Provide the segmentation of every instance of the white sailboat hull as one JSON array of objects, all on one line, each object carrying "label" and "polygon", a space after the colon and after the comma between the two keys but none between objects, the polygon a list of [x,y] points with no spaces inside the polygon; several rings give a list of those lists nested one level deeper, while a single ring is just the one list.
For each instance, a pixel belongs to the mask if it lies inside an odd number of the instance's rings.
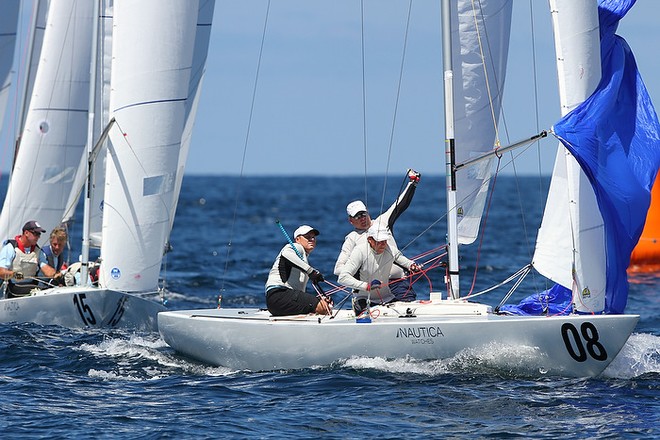
[{"label": "white sailboat hull", "polygon": [[255,371],[302,368],[329,365],[337,361],[353,357],[408,358],[422,360],[451,358],[465,350],[488,349],[493,346],[510,347],[524,354],[517,364],[522,370],[577,377],[591,377],[599,375],[616,356],[627,340],[639,319],[638,315],[579,315],[548,317],[531,317],[496,315],[490,312],[490,307],[458,300],[426,302],[397,303],[388,307],[372,307],[372,316],[378,316],[369,323],[356,323],[353,311],[341,310],[335,318],[306,315],[274,318],[266,311],[255,309],[218,309],[171,311],[158,314],[159,331],[166,343],[182,354],[210,364]]},{"label": "white sailboat hull", "polygon": [[114,290],[89,287],[75,287],[59,287],[41,291],[34,296],[0,299],[0,322],[4,323],[13,322],[31,322],[44,325],[57,325],[69,328],[122,328],[149,331],[157,331],[157,313],[166,310],[162,304],[153,300]]}]

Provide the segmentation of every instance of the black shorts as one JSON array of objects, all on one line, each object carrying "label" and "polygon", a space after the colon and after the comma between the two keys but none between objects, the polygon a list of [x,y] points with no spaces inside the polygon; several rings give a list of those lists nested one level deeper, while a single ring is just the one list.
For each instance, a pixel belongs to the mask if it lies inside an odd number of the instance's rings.
[{"label": "black shorts", "polygon": [[282,287],[280,288],[273,288],[268,290],[266,301],[268,309],[273,316],[281,316],[314,313],[319,302],[319,298],[312,294],[297,290]]}]

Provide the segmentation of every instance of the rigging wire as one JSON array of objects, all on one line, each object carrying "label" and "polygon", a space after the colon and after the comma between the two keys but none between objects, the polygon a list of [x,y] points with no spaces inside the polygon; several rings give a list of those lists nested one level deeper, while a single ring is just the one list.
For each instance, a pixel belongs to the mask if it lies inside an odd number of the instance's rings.
[{"label": "rigging wire", "polygon": [[385,200],[387,184],[387,175],[389,174],[393,144],[394,135],[396,126],[396,122],[398,111],[399,100],[400,98],[402,81],[405,63],[409,32],[412,6],[412,0],[409,1],[403,44],[399,74],[394,108],[391,128],[388,148],[385,172],[386,176],[384,179],[380,210],[382,212],[385,206]]},{"label": "rigging wire", "polygon": [[240,184],[244,177],[244,171],[254,110],[259,80],[259,76],[261,65],[266,34],[268,23],[271,1],[268,0],[263,24],[262,35],[255,74],[253,86],[251,103],[243,150],[239,176],[239,184],[236,185],[236,189],[233,216],[230,227],[229,238],[227,245],[227,250],[225,258],[225,266],[221,279],[221,283],[219,299],[221,298],[222,293],[225,289],[225,284],[229,267],[229,259],[237,216],[241,186]]},{"label": "rigging wire", "polygon": [[[529,0],[530,10],[529,18],[530,26],[530,33],[532,68],[532,74],[534,97],[534,112],[536,128],[540,127],[539,102],[539,93],[538,72],[536,54],[536,35],[534,17],[533,0]],[[527,222],[525,221],[524,210],[522,206],[522,195],[519,187],[517,184],[518,197],[522,220],[523,232],[529,255],[529,260],[533,261],[532,243],[530,238],[530,234],[527,229]],[[539,140],[536,144],[538,187],[538,200],[544,200],[543,195],[543,180],[541,170],[541,145]],[[537,280],[536,273],[532,272],[532,284],[536,286]],[[546,290],[548,287],[548,280],[545,280]],[[515,183],[518,184],[517,178]]]},{"label": "rigging wire", "polygon": [[364,171],[364,200],[368,205],[367,165],[368,161],[367,152],[366,105],[366,88],[365,65],[365,45],[364,22],[364,0],[361,0],[360,4],[361,32],[361,52],[362,86],[362,96],[363,140]]},{"label": "rigging wire", "polygon": [[[479,22],[475,5],[475,0],[471,0],[472,8],[472,13],[474,20],[474,24],[484,73],[484,77],[489,103],[489,107],[491,115],[491,121],[492,121],[495,133],[495,146],[499,148],[500,144],[499,131],[497,121],[497,116],[495,115],[494,102],[489,77],[483,43],[479,25]],[[484,24],[483,31],[490,54],[490,46],[488,39],[486,26]],[[479,0],[479,7],[483,21],[483,11],[481,7],[481,3]],[[494,67],[493,66],[493,76],[497,75]],[[498,78],[495,76],[496,84],[499,85]],[[501,99],[501,91],[498,90],[498,95]],[[489,59],[493,58],[491,55]]]}]

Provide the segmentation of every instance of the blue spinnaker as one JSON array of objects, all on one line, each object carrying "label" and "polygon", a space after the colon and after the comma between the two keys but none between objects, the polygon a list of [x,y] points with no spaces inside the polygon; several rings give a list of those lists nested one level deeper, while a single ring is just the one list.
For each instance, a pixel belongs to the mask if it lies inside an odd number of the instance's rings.
[{"label": "blue spinnaker", "polygon": [[624,39],[615,34],[619,21],[634,4],[634,0],[600,0],[599,5],[601,48],[602,78],[595,92],[586,100],[558,122],[553,129],[561,141],[577,160],[593,187],[604,222],[607,267],[605,313],[623,313],[627,300],[628,291],[627,272],[631,253],[642,232],[650,202],[650,192],[660,165],[660,123],[645,86],[638,71],[632,51]]},{"label": "blue spinnaker", "polygon": [[542,292],[528,296],[516,305],[504,305],[499,309],[501,312],[516,315],[530,315],[535,316],[546,315],[550,316],[557,315],[566,315],[573,312],[572,301],[572,294],[571,290],[556,283],[552,288]]}]

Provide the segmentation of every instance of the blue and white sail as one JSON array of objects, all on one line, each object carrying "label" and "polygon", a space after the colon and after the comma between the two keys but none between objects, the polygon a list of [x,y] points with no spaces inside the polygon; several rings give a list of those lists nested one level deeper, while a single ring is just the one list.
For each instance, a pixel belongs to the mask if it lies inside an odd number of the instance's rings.
[{"label": "blue and white sail", "polygon": [[[533,265],[543,275],[574,293],[577,310],[586,312],[603,310],[604,305],[605,279],[605,251],[603,243],[603,222],[598,209],[591,185],[575,159],[560,143],[558,147],[548,196],[541,226],[538,235]],[[562,116],[567,114],[594,92],[601,78],[600,43],[597,5],[596,0],[552,0],[550,4],[555,38],[556,60],[561,111]],[[572,312],[570,306],[566,312]]]},{"label": "blue and white sail", "polygon": [[585,101],[555,125],[554,131],[578,162],[592,186],[604,224],[603,239],[605,250],[606,283],[603,309],[594,312],[623,313],[627,301],[628,285],[626,270],[629,264],[631,253],[641,234],[650,202],[650,192],[660,165],[660,126],[657,115],[637,67],[632,51],[623,38],[615,34],[619,21],[634,4],[634,0],[601,0],[599,6],[602,70],[602,79],[594,93]]}]

